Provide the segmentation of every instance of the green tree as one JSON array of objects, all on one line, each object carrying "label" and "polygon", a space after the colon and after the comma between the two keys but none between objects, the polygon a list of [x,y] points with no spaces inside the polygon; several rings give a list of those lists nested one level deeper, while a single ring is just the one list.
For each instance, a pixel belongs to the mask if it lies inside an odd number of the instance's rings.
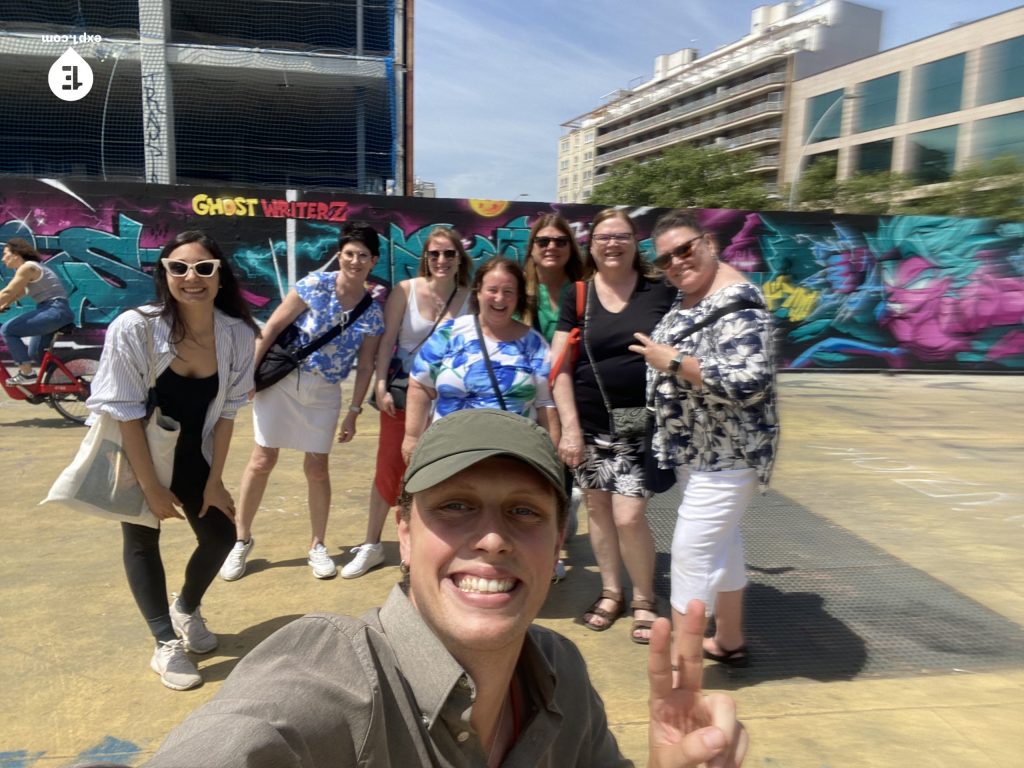
[{"label": "green tree", "polygon": [[850,178],[838,182],[836,194],[836,209],[845,213],[886,215],[901,212],[900,202],[907,190],[911,188],[912,183],[905,175],[887,172],[858,173]]},{"label": "green tree", "polygon": [[630,205],[664,207],[691,207],[765,210],[776,206],[762,180],[750,172],[755,157],[745,152],[735,153],[713,148],[701,148],[680,144],[667,149],[661,156],[642,162],[630,161],[614,166],[607,180],[596,186],[589,202],[604,205]]},{"label": "green tree", "polygon": [[797,181],[797,195],[793,208],[821,210],[831,210],[836,208],[838,185],[836,180],[837,170],[837,160],[835,156],[828,155],[821,157],[807,167]]},{"label": "green tree", "polygon": [[934,212],[974,218],[993,218],[1020,221],[1024,221],[1024,162],[1012,155],[975,163],[954,173],[952,179],[941,187],[939,192],[934,197]]}]

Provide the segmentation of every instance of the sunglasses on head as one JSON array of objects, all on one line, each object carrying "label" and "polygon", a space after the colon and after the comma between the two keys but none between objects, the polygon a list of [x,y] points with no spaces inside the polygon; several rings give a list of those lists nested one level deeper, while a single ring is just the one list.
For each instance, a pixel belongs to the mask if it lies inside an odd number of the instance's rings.
[{"label": "sunglasses on head", "polygon": [[206,278],[214,276],[218,271],[220,264],[219,260],[215,259],[204,260],[192,263],[182,260],[170,258],[164,258],[161,261],[168,274],[177,277],[185,277],[189,271],[194,271],[196,275]]},{"label": "sunglasses on head", "polygon": [[569,236],[556,236],[552,237],[548,236],[537,236],[534,241],[539,247],[544,248],[548,247],[552,243],[557,247],[564,247],[568,245],[570,241]]},{"label": "sunglasses on head", "polygon": [[656,256],[653,263],[658,268],[664,270],[671,264],[674,258],[684,259],[690,256],[698,241],[702,239],[704,235],[702,234],[694,237],[677,246],[672,251]]},{"label": "sunglasses on head", "polygon": [[452,249],[446,249],[444,250],[427,250],[426,253],[429,259],[434,260],[444,259],[449,260],[455,259],[458,255],[456,250]]}]

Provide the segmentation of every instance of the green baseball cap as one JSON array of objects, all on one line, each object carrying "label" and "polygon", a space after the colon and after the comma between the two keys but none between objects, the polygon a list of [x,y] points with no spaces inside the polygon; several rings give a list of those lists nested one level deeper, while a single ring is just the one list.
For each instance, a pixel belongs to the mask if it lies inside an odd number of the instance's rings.
[{"label": "green baseball cap", "polygon": [[563,501],[567,498],[562,464],[546,431],[533,421],[513,413],[495,409],[466,409],[444,416],[433,423],[421,437],[403,477],[405,491],[415,493],[433,487],[485,459],[497,456],[506,456],[523,461],[538,471],[552,486]]}]

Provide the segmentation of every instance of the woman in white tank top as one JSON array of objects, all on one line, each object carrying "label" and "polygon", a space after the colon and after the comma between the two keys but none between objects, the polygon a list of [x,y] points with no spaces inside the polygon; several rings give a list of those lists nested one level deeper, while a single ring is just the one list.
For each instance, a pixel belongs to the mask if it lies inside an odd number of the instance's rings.
[{"label": "woman in white tank top", "polygon": [[425,340],[440,322],[466,313],[472,262],[463,245],[459,233],[452,228],[440,226],[434,228],[426,238],[417,277],[399,282],[390,294],[385,307],[385,330],[378,349],[375,398],[380,411],[380,430],[374,483],[371,489],[366,537],[364,543],[350,550],[355,557],[342,570],[343,578],[357,578],[384,561],[381,533],[389,509],[396,504],[405,465],[400,451],[405,432],[404,403],[396,403],[389,389],[389,368],[393,372],[401,368],[397,376],[407,384],[413,357]]}]

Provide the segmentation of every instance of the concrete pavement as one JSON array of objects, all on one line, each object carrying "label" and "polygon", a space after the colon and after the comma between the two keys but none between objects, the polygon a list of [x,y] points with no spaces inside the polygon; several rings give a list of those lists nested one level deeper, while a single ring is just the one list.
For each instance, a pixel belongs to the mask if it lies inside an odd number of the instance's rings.
[{"label": "concrete pavement", "polygon": [[[706,666],[706,687],[731,691],[754,740],[746,765],[784,768],[1019,765],[1024,759],[1024,536],[1024,377],[824,374],[782,376],[783,443],[771,492],[758,500],[745,523],[751,584],[746,605],[753,665],[745,671]],[[243,654],[289,619],[314,610],[358,613],[381,602],[399,575],[394,567],[379,568],[359,580],[316,581],[305,564],[308,533],[300,455],[283,453],[254,528],[257,541],[246,577],[234,583],[215,582],[202,608],[222,645],[198,662],[207,684],[192,692],[170,692],[148,668],[151,643],[123,580],[118,526],[35,504],[73,454],[84,429],[65,426],[53,410],[0,399],[0,654],[0,767],[67,766],[84,759],[141,763],[172,726],[212,695]],[[642,765],[646,735],[645,650],[629,641],[627,619],[602,634],[573,623],[600,589],[587,538],[581,534],[568,545],[570,576],[553,589],[540,619],[580,645],[624,751]],[[376,440],[375,413],[365,412],[355,441],[333,452],[334,503],[327,541],[340,566],[349,547],[361,543]],[[653,502],[650,517],[659,544],[658,589],[667,598],[667,541],[671,534],[673,501],[668,495]],[[190,533],[184,524],[165,525],[163,550],[172,589],[183,571]],[[234,489],[248,455],[252,434],[248,409],[239,420],[226,475]],[[384,530],[389,564],[398,563],[393,523]]]}]

